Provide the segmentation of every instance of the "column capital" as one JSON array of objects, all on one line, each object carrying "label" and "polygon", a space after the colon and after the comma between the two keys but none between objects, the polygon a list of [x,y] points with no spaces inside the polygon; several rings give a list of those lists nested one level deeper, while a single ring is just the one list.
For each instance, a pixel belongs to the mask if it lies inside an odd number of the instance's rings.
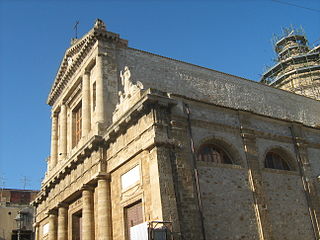
[{"label": "column capital", "polygon": [[94,189],[93,186],[86,184],[84,184],[81,188],[80,190],[83,192],[84,191],[88,191],[93,192]]},{"label": "column capital", "polygon": [[51,117],[52,119],[58,117],[58,112],[55,111],[51,113]]},{"label": "column capital", "polygon": [[104,180],[111,181],[111,175],[108,173],[98,173],[97,177],[96,175],[96,180]]},{"label": "column capital", "polygon": [[89,77],[91,73],[89,69],[85,69],[83,73],[83,75],[89,75]]},{"label": "column capital", "polygon": [[60,106],[60,108],[64,107],[67,108],[67,101],[64,100],[64,102],[63,100]]},{"label": "column capital", "polygon": [[57,210],[58,209],[54,208],[49,210],[46,212],[46,215],[50,216],[54,215],[52,216],[57,216]]},{"label": "column capital", "polygon": [[58,208],[67,208],[65,209],[69,208],[69,205],[67,203],[64,203],[62,202],[58,204]]},{"label": "column capital", "polygon": [[34,222],[36,223],[33,223],[32,227],[33,225],[33,228],[35,228],[40,226],[40,223],[38,222]]}]

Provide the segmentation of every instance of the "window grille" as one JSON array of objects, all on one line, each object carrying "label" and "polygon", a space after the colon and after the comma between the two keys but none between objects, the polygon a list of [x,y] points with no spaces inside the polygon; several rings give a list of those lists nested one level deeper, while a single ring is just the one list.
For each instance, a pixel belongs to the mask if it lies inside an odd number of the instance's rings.
[{"label": "window grille", "polygon": [[268,152],[265,159],[265,167],[268,168],[281,170],[285,170],[289,171],[291,170],[289,165],[278,153],[272,152]]},{"label": "window grille", "polygon": [[222,148],[213,144],[208,144],[201,147],[200,148],[197,155],[197,160],[200,161],[210,162],[226,164],[232,164],[231,158],[229,156]]}]

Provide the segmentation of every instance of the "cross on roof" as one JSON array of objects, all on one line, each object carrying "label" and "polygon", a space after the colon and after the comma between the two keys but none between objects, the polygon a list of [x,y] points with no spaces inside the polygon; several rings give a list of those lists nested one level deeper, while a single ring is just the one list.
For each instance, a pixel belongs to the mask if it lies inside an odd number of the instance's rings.
[{"label": "cross on roof", "polygon": [[75,30],[75,38],[78,38],[78,29],[79,21],[76,21],[74,28]]}]

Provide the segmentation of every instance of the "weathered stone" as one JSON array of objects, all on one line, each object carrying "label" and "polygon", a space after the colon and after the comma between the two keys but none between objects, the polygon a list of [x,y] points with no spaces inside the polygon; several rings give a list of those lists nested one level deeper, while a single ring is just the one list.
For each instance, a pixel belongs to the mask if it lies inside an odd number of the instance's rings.
[{"label": "weathered stone", "polygon": [[[143,222],[158,221],[168,225],[175,239],[213,240],[234,239],[294,240],[318,238],[319,206],[319,188],[318,178],[320,166],[318,159],[320,152],[320,129],[315,127],[320,121],[320,102],[234,76],[127,47],[126,42],[116,34],[106,31],[104,24],[98,21],[97,26],[81,39],[75,42],[67,51],[48,98],[54,115],[64,110],[64,103],[68,108],[66,116],[67,140],[61,135],[54,137],[55,125],[53,121],[53,147],[57,141],[60,149],[66,149],[65,158],[56,164],[52,161],[43,183],[41,192],[34,203],[37,207],[36,219],[40,228],[39,239],[43,239],[41,229],[48,221],[45,211],[57,209],[63,203],[69,205],[67,214],[70,221],[66,228],[60,228],[63,219],[58,216],[58,238],[63,240],[61,229],[66,229],[69,239],[80,233],[76,226],[82,217],[82,239],[127,240],[130,226]],[[267,160],[270,153],[277,154],[283,159],[286,169],[271,169]],[[75,114],[80,102],[84,103],[82,125]],[[75,129],[82,130],[82,136],[77,143],[72,142]],[[50,239],[55,240],[55,228],[51,227]],[[200,154],[204,149],[209,149],[205,158]],[[136,211],[134,220],[130,211]],[[67,65],[69,56],[74,60]]]}]

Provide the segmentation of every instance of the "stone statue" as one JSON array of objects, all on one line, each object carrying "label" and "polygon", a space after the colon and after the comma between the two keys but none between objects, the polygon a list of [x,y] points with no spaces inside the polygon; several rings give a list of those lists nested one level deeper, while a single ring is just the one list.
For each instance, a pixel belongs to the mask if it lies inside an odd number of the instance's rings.
[{"label": "stone statue", "polygon": [[123,71],[120,71],[120,75],[122,86],[123,84],[124,93],[125,95],[129,95],[130,87],[131,89],[132,84],[130,80],[131,76],[131,73],[128,66],[125,66]]},{"label": "stone statue", "polygon": [[131,78],[131,74],[130,70],[128,66],[125,66],[123,71],[120,71],[120,73],[121,83],[123,87],[123,91],[119,91],[118,94],[120,98],[120,103],[122,103],[125,99],[129,99],[133,95],[139,90],[143,89],[143,84],[139,81],[138,81],[135,83],[132,82]]}]

